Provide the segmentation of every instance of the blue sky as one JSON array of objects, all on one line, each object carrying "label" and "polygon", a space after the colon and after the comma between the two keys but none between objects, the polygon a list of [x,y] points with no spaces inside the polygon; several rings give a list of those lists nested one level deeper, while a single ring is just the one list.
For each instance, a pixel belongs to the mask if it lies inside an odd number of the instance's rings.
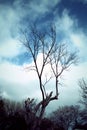
[{"label": "blue sky", "polygon": [[[25,0],[27,1],[21,0],[4,0],[6,1],[0,0],[0,85],[2,93],[5,97],[17,100],[19,100],[29,96],[32,97],[36,96],[38,98],[41,96],[38,87],[37,77],[34,72],[26,72],[24,68],[25,68],[26,64],[32,64],[30,59],[28,58],[29,56],[26,52],[26,50],[22,45],[19,40],[19,28],[25,26],[27,20],[29,23],[35,22],[41,27],[45,25],[50,23],[54,23],[56,25],[57,35],[57,41],[67,43],[70,47],[71,52],[75,47],[79,52],[79,62],[78,66],[72,66],[71,70],[69,72],[65,72],[63,76],[64,87],[60,88],[60,94],[59,98],[58,105],[73,104],[79,99],[79,94],[78,92],[79,88],[77,82],[78,84],[78,79],[82,78],[83,77],[87,78],[87,68],[86,70],[87,64],[87,11],[87,0],[42,0],[44,1],[38,0]],[[49,84],[50,86],[53,82]],[[70,93],[70,96],[67,94]]]}]

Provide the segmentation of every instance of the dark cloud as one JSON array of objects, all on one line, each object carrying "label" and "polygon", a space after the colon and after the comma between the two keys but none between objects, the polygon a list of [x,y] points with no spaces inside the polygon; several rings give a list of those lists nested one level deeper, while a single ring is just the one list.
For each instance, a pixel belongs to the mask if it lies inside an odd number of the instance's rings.
[{"label": "dark cloud", "polygon": [[61,14],[64,9],[66,9],[70,12],[69,13],[72,17],[77,19],[78,21],[79,27],[81,27],[86,31],[85,29],[87,28],[87,22],[86,24],[87,18],[86,14],[87,10],[87,4],[83,4],[86,3],[87,3],[87,1],[85,0],[76,0],[78,1],[74,0],[62,0],[59,4],[59,13]]},{"label": "dark cloud", "polygon": [[[79,26],[81,26],[84,30],[87,26],[86,22],[87,20],[86,13],[87,9],[87,5],[82,3],[86,3],[86,0],[84,0],[84,2],[81,1],[83,0],[76,0],[78,1],[72,0],[56,0],[52,2],[49,1],[51,0],[42,0],[44,1],[36,0],[38,1],[34,0],[26,0],[28,1],[20,0],[4,0],[6,1],[1,1],[0,3],[3,3],[3,8],[4,10],[7,5],[6,13],[7,11],[9,14],[8,9],[12,9],[15,13],[17,15],[13,16],[16,18],[17,17],[20,22],[24,24],[26,22],[24,21],[29,22],[38,22],[39,24],[47,22],[54,22],[55,18],[59,16],[61,17],[64,10],[67,9],[71,17],[72,16],[74,19],[75,17],[78,21]],[[12,18],[11,19],[13,22]]]},{"label": "dark cloud", "polygon": [[15,0],[0,0],[0,4],[3,4],[6,5],[4,4],[8,5],[12,5],[13,4]]}]

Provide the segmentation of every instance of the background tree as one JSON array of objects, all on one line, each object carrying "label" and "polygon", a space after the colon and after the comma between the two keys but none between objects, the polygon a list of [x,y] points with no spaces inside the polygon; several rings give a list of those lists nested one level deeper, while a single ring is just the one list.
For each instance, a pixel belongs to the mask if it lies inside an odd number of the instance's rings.
[{"label": "background tree", "polygon": [[[38,78],[39,82],[39,86],[42,96],[42,100],[36,105],[35,109],[36,113],[39,111],[38,117],[40,118],[38,119],[42,119],[43,115],[45,111],[46,106],[48,105],[50,101],[57,100],[58,98],[58,90],[60,77],[64,71],[68,69],[71,65],[77,62],[77,56],[76,52],[72,53],[70,53],[66,44],[61,44],[57,43],[57,39],[56,30],[55,26],[46,26],[46,28],[42,28],[42,30],[39,26],[33,25],[28,28],[28,25],[25,29],[21,30],[21,41],[23,44],[27,49],[30,57],[29,58],[31,57],[34,63],[34,65],[33,66],[29,66],[27,69],[36,71]],[[48,93],[47,89],[46,91],[46,87],[47,83],[54,77],[55,79],[55,86],[53,86],[53,91],[55,87],[55,92],[51,91]],[[49,77],[48,75],[44,78],[47,80],[43,81],[43,76],[47,65],[49,65],[49,66],[51,73]],[[41,64],[39,67],[38,62],[38,55],[41,54]]]},{"label": "background tree", "polygon": [[87,83],[85,79],[81,79],[80,81],[79,79],[79,84],[81,91],[80,90],[81,95],[82,99],[81,97],[80,103],[82,103],[87,109]]},{"label": "background tree", "polygon": [[86,79],[83,78],[79,80],[80,91],[81,97],[80,103],[85,107],[81,110],[80,115],[80,123],[79,124],[86,129],[87,129],[87,83]]},{"label": "background tree", "polygon": [[68,130],[71,126],[71,128],[75,126],[78,118],[79,112],[79,107],[77,106],[63,106],[65,107],[60,107],[55,111],[51,114],[50,118],[54,123],[56,125],[60,128],[64,130]]}]

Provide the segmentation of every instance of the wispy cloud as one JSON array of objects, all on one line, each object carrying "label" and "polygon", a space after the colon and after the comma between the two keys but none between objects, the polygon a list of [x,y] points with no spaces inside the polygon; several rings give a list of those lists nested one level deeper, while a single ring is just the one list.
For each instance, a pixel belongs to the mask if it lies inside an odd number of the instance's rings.
[{"label": "wispy cloud", "polygon": [[17,40],[18,31],[21,21],[23,21],[25,18],[25,22],[27,19],[26,19],[27,17],[29,21],[35,21],[35,20],[40,18],[44,16],[48,11],[49,13],[51,9],[59,2],[61,1],[59,0],[55,0],[52,4],[52,2],[49,1],[51,0],[44,0],[43,2],[38,0],[39,1],[32,0],[34,1],[27,1],[27,3],[22,0],[16,0],[15,2],[14,0],[12,6],[8,4],[0,4],[0,30],[2,30],[0,34],[0,56],[4,56],[5,58],[5,56],[10,58],[10,57],[18,55],[20,52],[21,54],[21,50]]},{"label": "wispy cloud", "polygon": [[19,20],[19,19],[16,14],[16,12],[12,7],[7,5],[2,5],[1,3],[0,8],[0,31],[1,29],[0,38],[0,57],[4,57],[8,58],[13,57],[18,54],[19,54],[19,50],[21,50],[17,47],[19,46],[18,43],[17,39],[15,38],[17,23]]},{"label": "wispy cloud", "polygon": [[63,35],[62,40],[62,42],[64,42],[68,44],[70,44],[70,46],[72,46],[78,49],[79,51],[79,56],[80,58],[85,60],[86,57],[85,56],[87,55],[86,46],[87,41],[86,34],[83,30],[83,29],[78,26],[78,22],[77,18],[73,17],[69,14],[68,10],[65,9],[62,14],[61,17],[59,17],[55,18],[55,24],[57,28],[57,32],[61,34],[59,35]]}]

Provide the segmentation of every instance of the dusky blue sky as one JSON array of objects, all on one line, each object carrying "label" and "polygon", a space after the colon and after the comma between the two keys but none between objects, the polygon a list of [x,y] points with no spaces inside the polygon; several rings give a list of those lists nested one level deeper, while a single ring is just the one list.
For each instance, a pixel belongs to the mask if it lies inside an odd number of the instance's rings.
[{"label": "dusky blue sky", "polygon": [[[17,100],[20,100],[28,96],[33,97],[36,95],[37,99],[41,96],[39,91],[37,87],[38,86],[37,79],[35,73],[31,72],[25,72],[24,68],[27,64],[31,64],[31,59],[30,61],[29,56],[26,52],[26,50],[22,45],[19,40],[19,29],[22,25],[22,27],[26,25],[26,23],[30,23],[34,22],[38,24],[38,25],[42,27],[46,25],[51,23],[55,24],[57,32],[57,39],[59,42],[63,42],[68,44],[69,45],[71,49],[70,48],[71,52],[75,47],[79,52],[79,62],[78,66],[72,66],[71,71],[68,72],[64,74],[64,78],[63,82],[65,87],[60,88],[60,95],[58,103],[58,105],[73,104],[79,100],[79,94],[78,92],[79,88],[77,83],[79,78],[85,77],[86,79],[87,75],[87,68],[86,70],[87,62],[87,0],[42,0],[44,1],[38,0],[25,0],[27,1],[21,0],[0,0],[0,84],[2,93],[5,97]],[[71,96],[70,96],[66,93],[70,93]],[[33,91],[35,91],[35,93],[33,96]]]}]

